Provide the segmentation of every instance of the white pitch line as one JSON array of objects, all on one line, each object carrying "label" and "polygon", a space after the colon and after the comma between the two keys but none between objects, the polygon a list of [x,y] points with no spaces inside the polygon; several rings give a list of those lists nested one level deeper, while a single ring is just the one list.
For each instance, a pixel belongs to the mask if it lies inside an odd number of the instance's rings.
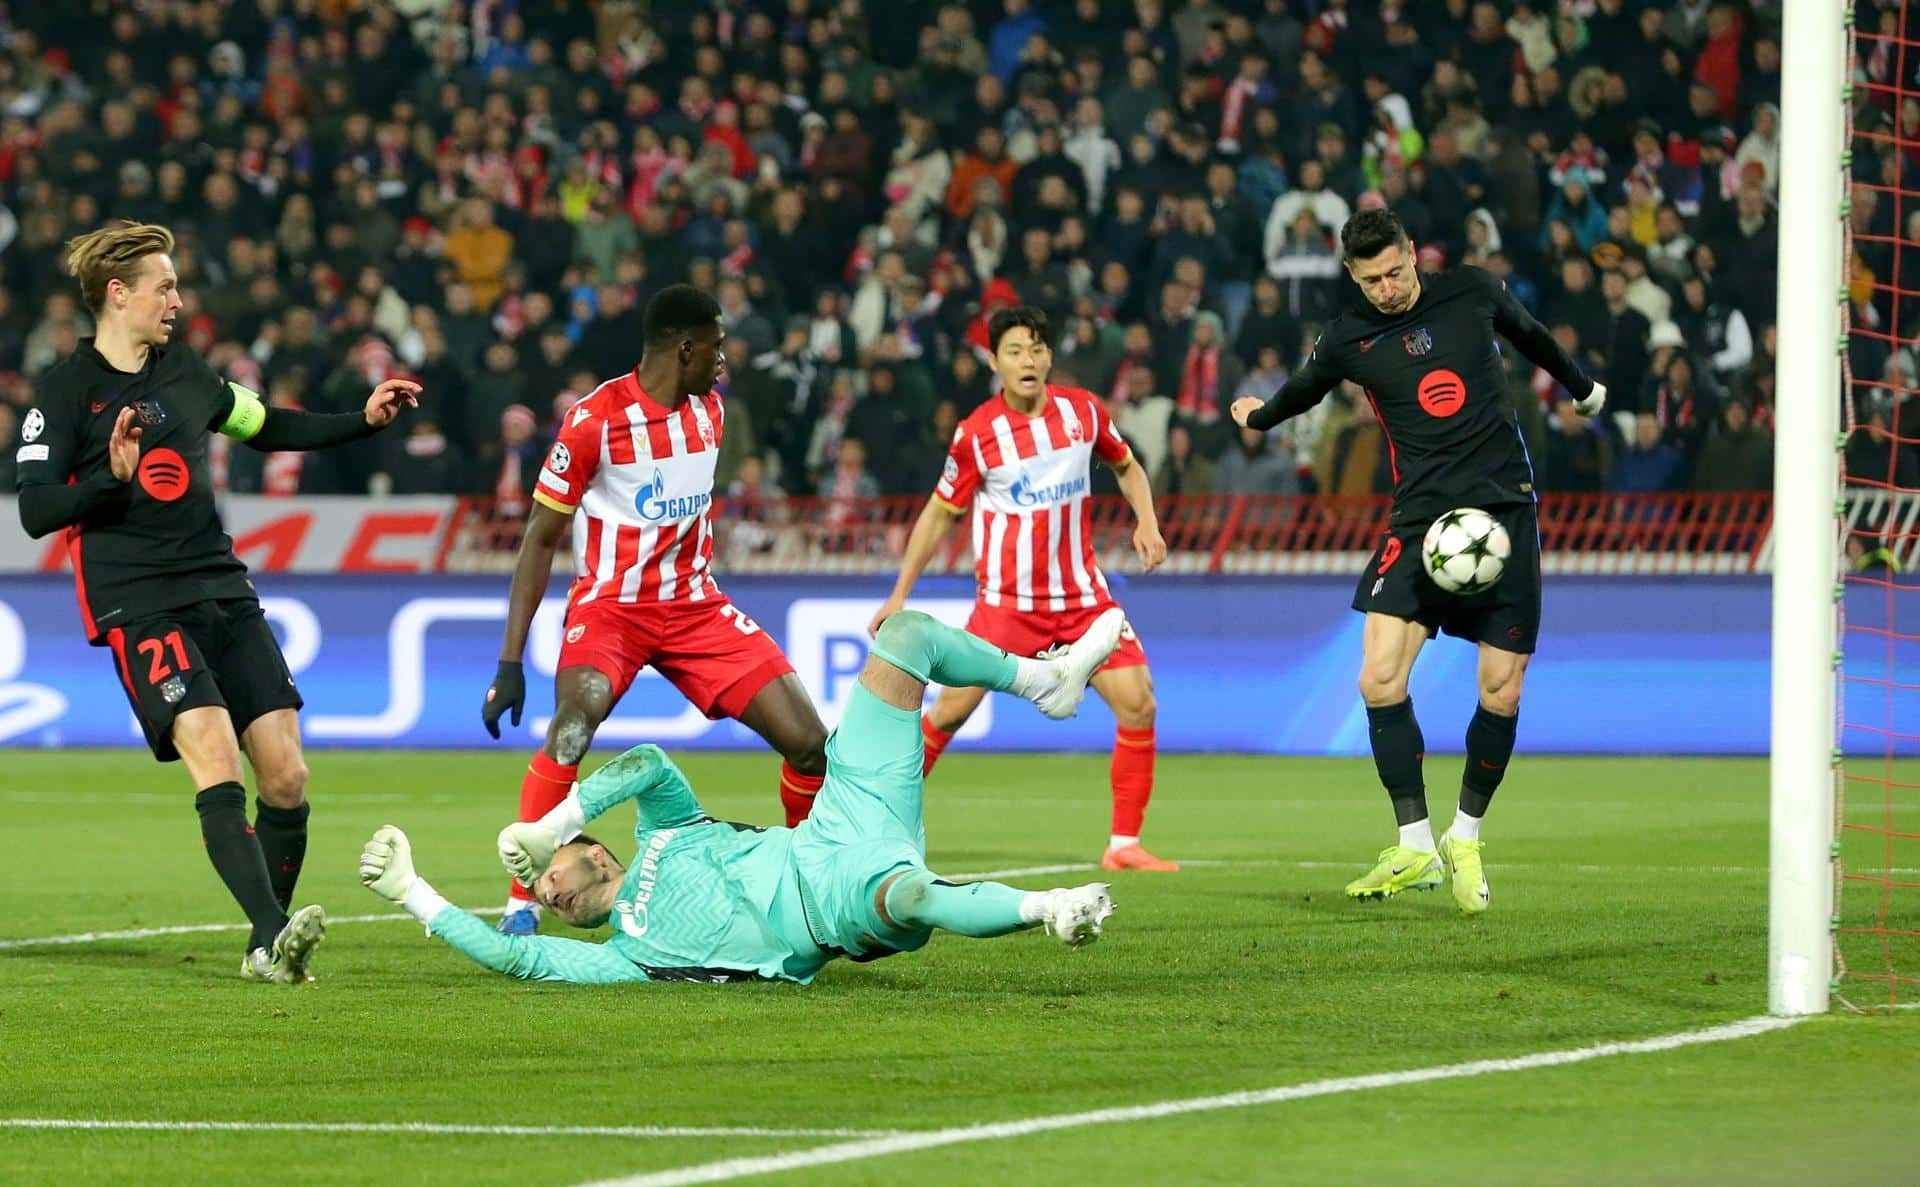
[{"label": "white pitch line", "polygon": [[[248,923],[218,923],[211,924],[181,925],[0,940],[0,950],[93,943],[188,934],[249,930]],[[404,912],[329,917],[328,924],[384,922],[406,920],[413,918]],[[496,916],[504,913],[502,908],[483,908],[469,913],[479,916]]]},{"label": "white pitch line", "polygon": [[67,1131],[288,1132],[327,1134],[396,1134],[438,1136],[681,1138],[724,1137],[769,1138],[877,1138],[898,1135],[904,1131],[880,1129],[701,1126],[565,1126],[450,1124],[423,1122],[285,1122],[193,1121],[37,1118],[0,1118],[0,1129]]},{"label": "white pitch line", "polygon": [[764,1156],[749,1156],[593,1182],[582,1187],[667,1187],[720,1182],[969,1143],[1004,1140],[1047,1132],[1254,1106],[1448,1080],[1569,1065],[1619,1055],[1662,1052],[1690,1046],[1735,1040],[1785,1029],[1802,1019],[1760,1016],[1714,1027],[1641,1040],[1599,1044],[1506,1059],[1483,1060],[1371,1075],[1322,1080],[1267,1089],[966,1126],[844,1142]]},{"label": "white pitch line", "polygon": [[[246,923],[213,923],[0,939],[0,951],[150,938],[190,934],[247,930]],[[1761,867],[1706,865],[1606,865],[1557,863],[1497,862],[1492,869],[1609,874],[1646,874],[1763,876],[1769,872]],[[1260,859],[1200,859],[1182,861],[1187,868],[1261,867],[1318,870],[1358,870],[1363,863],[1351,861]],[[1098,871],[1097,863],[1083,862],[1021,867],[944,875],[954,879],[972,881]],[[412,918],[402,912],[329,917],[329,925],[402,921]],[[1873,868],[1873,872],[1905,875],[1920,874],[1920,867]],[[470,911],[476,916],[497,916],[503,912],[499,907]]]}]

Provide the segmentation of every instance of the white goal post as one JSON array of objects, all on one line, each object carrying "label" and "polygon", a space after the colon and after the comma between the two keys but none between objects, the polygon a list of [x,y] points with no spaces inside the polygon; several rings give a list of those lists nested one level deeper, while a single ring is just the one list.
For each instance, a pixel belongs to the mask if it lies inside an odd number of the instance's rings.
[{"label": "white goal post", "polygon": [[1842,251],[1846,172],[1847,23],[1852,5],[1845,0],[1793,0],[1785,9],[1779,212],[1778,331],[1772,630],[1769,902],[1769,1010],[1782,1016],[1821,1013],[1829,1007],[1833,959],[1837,620],[1840,385],[1845,273]]}]

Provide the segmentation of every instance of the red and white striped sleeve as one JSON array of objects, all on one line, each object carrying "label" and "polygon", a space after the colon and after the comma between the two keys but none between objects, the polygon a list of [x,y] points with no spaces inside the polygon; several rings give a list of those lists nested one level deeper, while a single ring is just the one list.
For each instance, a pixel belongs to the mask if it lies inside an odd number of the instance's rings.
[{"label": "red and white striped sleeve", "polygon": [[1131,450],[1108,413],[1103,403],[1089,392],[1081,392],[1083,399],[1092,416],[1094,425],[1093,448],[1095,455],[1102,461],[1116,468],[1131,457]]},{"label": "red and white striped sleeve", "polygon": [[936,498],[956,512],[966,510],[982,482],[976,446],[966,423],[962,423],[956,430],[935,494]]},{"label": "red and white striped sleeve", "polygon": [[533,494],[537,501],[562,514],[570,514],[578,507],[598,466],[603,427],[599,409],[583,401],[569,410],[541,469]]}]

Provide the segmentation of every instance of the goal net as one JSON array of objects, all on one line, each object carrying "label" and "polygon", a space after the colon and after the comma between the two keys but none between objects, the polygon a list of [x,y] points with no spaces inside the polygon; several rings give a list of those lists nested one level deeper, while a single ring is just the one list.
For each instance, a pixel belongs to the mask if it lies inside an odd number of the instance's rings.
[{"label": "goal net", "polygon": [[1834,815],[1835,908],[1832,919],[1834,991],[1841,1004],[1862,1008],[1920,1000],[1920,16],[1904,4],[1859,7],[1846,32],[1849,76],[1840,92],[1845,118],[1847,192],[1840,230],[1846,289],[1841,358],[1841,411],[1840,586],[1837,778]]}]

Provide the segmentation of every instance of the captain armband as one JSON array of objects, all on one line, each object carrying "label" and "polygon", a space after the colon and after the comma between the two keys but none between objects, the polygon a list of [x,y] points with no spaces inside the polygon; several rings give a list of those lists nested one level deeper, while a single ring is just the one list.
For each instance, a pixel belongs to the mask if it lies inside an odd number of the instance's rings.
[{"label": "captain armband", "polygon": [[246,441],[258,434],[266,420],[267,408],[258,393],[234,381],[227,384],[234,397],[234,403],[231,411],[218,430],[221,434],[238,441]]}]

